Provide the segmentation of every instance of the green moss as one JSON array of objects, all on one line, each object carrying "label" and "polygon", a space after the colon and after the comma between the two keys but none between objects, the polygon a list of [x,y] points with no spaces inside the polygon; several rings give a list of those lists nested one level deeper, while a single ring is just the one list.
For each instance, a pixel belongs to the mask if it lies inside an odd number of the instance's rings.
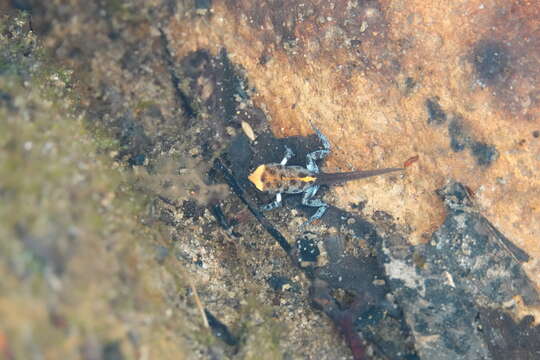
[{"label": "green moss", "polygon": [[[0,82],[0,316],[1,321],[0,338],[6,336],[14,358],[80,358],[82,350],[95,343],[102,344],[119,343],[125,358],[136,358],[140,356],[134,342],[139,342],[151,351],[150,358],[175,359],[195,353],[186,350],[186,343],[199,350],[224,345],[202,326],[202,320],[190,302],[188,274],[182,269],[176,256],[169,255],[161,265],[155,261],[157,244],[173,250],[175,245],[169,238],[171,229],[158,222],[149,227],[141,226],[141,219],[149,211],[149,199],[139,190],[166,182],[180,184],[170,198],[190,198],[190,188],[199,190],[199,199],[210,196],[200,190],[206,186],[196,172],[180,176],[171,170],[184,161],[187,168],[196,168],[191,158],[168,159],[152,173],[134,180],[132,172],[115,161],[120,148],[119,140],[111,137],[108,130],[97,125],[90,126],[74,110],[78,96],[72,83],[72,72],[50,62],[28,27],[26,14],[14,19],[3,18],[0,25]],[[272,318],[272,308],[261,306],[261,302],[251,298],[240,313],[241,324],[228,324],[242,342],[237,358],[282,359],[280,344],[286,328]],[[142,112],[153,106],[152,101],[143,100],[135,106],[135,112]],[[123,10],[118,1],[111,1],[111,8],[121,19]]]},{"label": "green moss", "polygon": [[[138,217],[146,211],[148,202],[146,196],[135,192],[131,173],[115,164],[110,154],[118,144],[104,132],[94,134],[85,125],[84,120],[72,109],[77,96],[72,93],[71,72],[49,62],[27,26],[25,14],[13,19],[3,18],[0,23],[0,67],[0,145],[0,315],[2,322],[0,337],[6,337],[10,352],[16,358],[79,358],[89,339],[104,345],[118,340],[123,344],[129,344],[128,330],[134,326],[138,335],[145,339],[177,337],[189,332],[189,320],[162,317],[170,305],[162,292],[157,290],[164,286],[175,293],[182,282],[179,276],[159,276],[154,274],[156,265],[150,250],[152,242],[164,243],[163,234],[141,226]],[[176,359],[185,352],[182,340],[171,342],[157,342],[156,353],[172,353]],[[122,345],[120,349],[126,358],[136,358],[135,348]],[[151,322],[140,324],[140,319],[152,318]]]},{"label": "green moss", "polygon": [[143,112],[156,104],[154,101],[150,100],[140,100],[139,102],[135,104],[134,110],[136,113],[141,112]]},{"label": "green moss", "polygon": [[138,23],[144,20],[146,15],[143,11],[142,13],[140,8],[136,6],[131,2],[127,2],[122,0],[106,0],[103,5],[108,15],[117,20],[121,22],[125,22]]},{"label": "green moss", "polygon": [[[247,300],[247,304],[242,310],[242,319],[244,320],[241,326],[240,335],[242,340],[243,358],[247,360],[261,359],[268,360],[278,360],[283,358],[283,354],[280,345],[282,339],[282,335],[287,333],[285,326],[272,318],[272,308],[261,304],[256,298],[250,296]],[[259,321],[264,318],[263,322]]]}]

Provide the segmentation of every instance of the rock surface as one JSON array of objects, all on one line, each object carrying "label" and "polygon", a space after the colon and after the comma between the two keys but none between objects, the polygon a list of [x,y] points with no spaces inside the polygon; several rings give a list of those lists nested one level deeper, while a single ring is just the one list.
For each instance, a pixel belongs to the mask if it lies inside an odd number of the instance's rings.
[{"label": "rock surface", "polygon": [[[56,58],[72,69],[77,103],[92,134],[107,134],[107,151],[138,192],[152,200],[136,216],[144,220],[146,228],[161,234],[137,246],[154,249],[155,263],[145,261],[137,274],[160,273],[149,282],[160,301],[155,310],[182,317],[188,331],[169,327],[170,331],[152,342],[148,327],[135,325],[137,336],[121,331],[99,349],[110,358],[133,351],[156,351],[174,358],[182,351],[188,358],[364,358],[533,359],[538,351],[538,287],[540,283],[540,193],[539,52],[537,3],[473,0],[463,3],[407,1],[189,1],[145,0],[95,2],[53,0],[46,3],[31,1],[0,1],[1,10],[15,7],[33,12],[27,28],[32,28]],[[286,197],[284,208],[262,215],[257,207],[271,198],[256,191],[245,179],[251,168],[261,163],[280,160],[286,144],[297,153],[290,163],[304,165],[306,154],[321,146],[311,134],[311,122],[329,138],[334,150],[322,169],[331,172],[408,165],[403,175],[382,176],[320,191],[319,196],[332,205],[323,219],[303,234],[298,227],[313,210],[302,207],[296,197]],[[61,271],[65,253],[52,245],[34,251],[51,259],[52,268]],[[119,269],[130,262],[113,249]],[[126,290],[123,295],[135,304],[142,300]],[[183,274],[181,284],[171,285],[177,273]],[[117,273],[124,280],[132,274],[127,269]],[[102,185],[114,194],[114,184]],[[17,238],[30,238],[19,230]],[[129,257],[138,264],[140,254]]]}]

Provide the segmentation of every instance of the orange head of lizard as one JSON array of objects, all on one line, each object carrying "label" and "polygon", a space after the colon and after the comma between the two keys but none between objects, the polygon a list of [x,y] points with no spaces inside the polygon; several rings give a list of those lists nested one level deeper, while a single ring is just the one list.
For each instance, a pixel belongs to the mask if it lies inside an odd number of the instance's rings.
[{"label": "orange head of lizard", "polygon": [[265,191],[265,183],[263,180],[263,175],[266,171],[266,165],[260,165],[254,172],[249,175],[248,179],[254,184],[257,189],[261,191]]}]

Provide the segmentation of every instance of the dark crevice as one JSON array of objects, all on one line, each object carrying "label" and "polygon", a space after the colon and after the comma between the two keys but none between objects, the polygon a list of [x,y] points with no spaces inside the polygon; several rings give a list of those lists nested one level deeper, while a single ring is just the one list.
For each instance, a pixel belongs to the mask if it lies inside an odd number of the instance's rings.
[{"label": "dark crevice", "polygon": [[209,325],[211,330],[214,335],[223,341],[230,346],[237,346],[238,342],[237,338],[231,333],[226,325],[218,319],[209,311],[206,308],[204,311]]},{"label": "dark crevice", "polygon": [[189,96],[184,93],[181,89],[181,81],[177,74],[175,70],[175,66],[174,59],[170,50],[168,40],[164,31],[161,27],[159,28],[162,45],[164,51],[167,68],[171,77],[171,80],[175,93],[179,107],[183,110],[187,118],[192,119],[197,118],[197,113],[191,104]]}]

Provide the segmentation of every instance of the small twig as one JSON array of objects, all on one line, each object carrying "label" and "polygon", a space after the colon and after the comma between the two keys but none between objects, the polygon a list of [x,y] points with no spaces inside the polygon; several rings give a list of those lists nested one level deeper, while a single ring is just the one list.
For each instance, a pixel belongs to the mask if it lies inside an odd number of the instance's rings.
[{"label": "small twig", "polygon": [[179,206],[175,201],[161,195],[158,195],[157,198],[166,204],[171,206],[177,209]]},{"label": "small twig", "polygon": [[192,279],[189,280],[195,302],[201,314],[205,328],[209,329],[210,328],[207,316],[203,305],[198,295],[198,293]]}]

